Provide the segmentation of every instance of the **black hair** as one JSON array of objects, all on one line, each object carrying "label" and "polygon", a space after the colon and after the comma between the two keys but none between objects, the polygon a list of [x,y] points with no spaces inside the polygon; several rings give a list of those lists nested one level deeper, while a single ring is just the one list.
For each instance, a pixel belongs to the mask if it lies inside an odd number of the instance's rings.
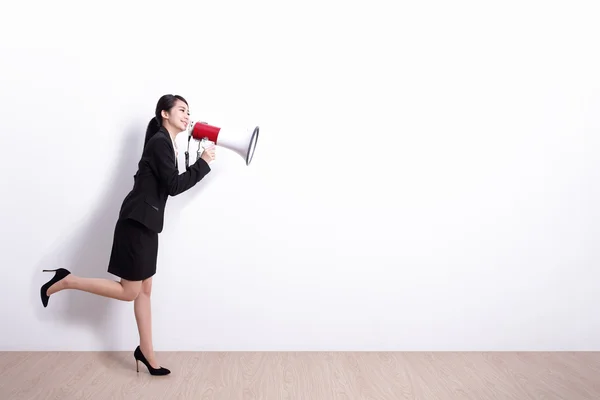
[{"label": "black hair", "polygon": [[187,102],[183,97],[179,95],[165,94],[158,100],[155,111],[155,116],[149,121],[146,132],[145,136],[144,147],[150,138],[156,133],[157,133],[162,126],[162,118],[161,113],[163,110],[168,111],[176,104],[177,100],[184,102],[185,104],[189,106]]}]

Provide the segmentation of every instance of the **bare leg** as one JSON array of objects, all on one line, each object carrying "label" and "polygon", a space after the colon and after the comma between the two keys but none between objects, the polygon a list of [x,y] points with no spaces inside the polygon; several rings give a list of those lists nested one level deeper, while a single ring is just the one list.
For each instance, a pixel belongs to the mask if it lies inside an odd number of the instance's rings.
[{"label": "bare leg", "polygon": [[134,311],[139,333],[140,343],[140,350],[153,368],[159,368],[160,366],[157,362],[153,347],[152,333],[151,300],[152,277],[142,281],[141,290],[134,302]]},{"label": "bare leg", "polygon": [[69,289],[73,289],[83,291],[102,296],[125,301],[132,301],[137,298],[142,285],[142,281],[129,281],[123,279],[119,282],[107,279],[97,278],[89,278],[81,277],[71,274],[60,281],[51,286],[47,291],[47,295],[51,295],[62,290]]}]

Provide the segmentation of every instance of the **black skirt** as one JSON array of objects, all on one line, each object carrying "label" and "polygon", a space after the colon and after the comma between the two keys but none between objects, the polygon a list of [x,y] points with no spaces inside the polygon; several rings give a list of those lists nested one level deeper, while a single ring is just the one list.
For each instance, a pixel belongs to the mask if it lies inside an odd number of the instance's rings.
[{"label": "black skirt", "polygon": [[156,271],[158,248],[158,234],[152,231],[142,224],[132,219],[121,219],[116,222],[110,259],[108,267],[108,272],[123,279],[133,281],[139,281],[149,278],[154,275]]}]

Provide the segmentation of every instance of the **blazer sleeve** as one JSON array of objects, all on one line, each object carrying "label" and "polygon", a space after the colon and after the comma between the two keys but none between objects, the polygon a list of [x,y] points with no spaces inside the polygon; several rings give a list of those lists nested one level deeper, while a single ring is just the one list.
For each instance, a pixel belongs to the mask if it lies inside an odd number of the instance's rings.
[{"label": "blazer sleeve", "polygon": [[167,140],[156,140],[153,144],[150,154],[152,159],[151,165],[161,185],[167,188],[169,195],[174,196],[178,195],[192,187],[211,171],[210,167],[204,159],[200,158],[185,172],[180,175],[175,162],[175,155]]}]

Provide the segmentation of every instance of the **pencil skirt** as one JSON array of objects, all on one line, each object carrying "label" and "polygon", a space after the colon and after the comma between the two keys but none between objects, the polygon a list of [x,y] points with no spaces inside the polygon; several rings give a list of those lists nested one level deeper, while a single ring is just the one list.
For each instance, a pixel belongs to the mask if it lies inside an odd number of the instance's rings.
[{"label": "pencil skirt", "polygon": [[123,279],[133,281],[140,281],[152,277],[156,272],[158,249],[158,234],[139,222],[131,219],[119,219],[116,224],[114,232],[112,248],[108,268],[108,272]]}]

